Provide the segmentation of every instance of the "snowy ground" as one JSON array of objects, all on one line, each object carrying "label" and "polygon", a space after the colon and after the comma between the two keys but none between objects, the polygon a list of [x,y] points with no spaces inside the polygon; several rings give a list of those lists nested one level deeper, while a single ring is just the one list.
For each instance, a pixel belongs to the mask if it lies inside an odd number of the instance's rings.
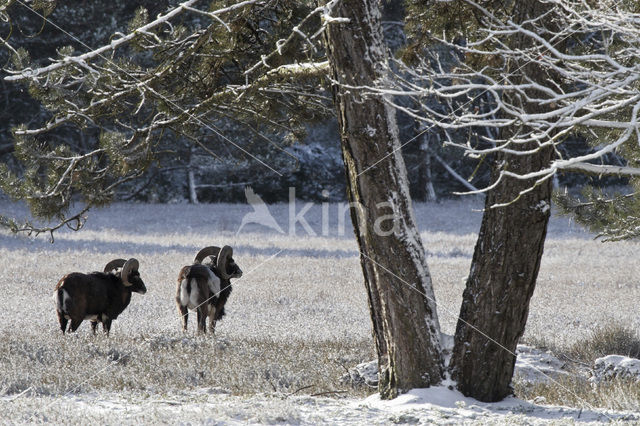
[{"label": "snowy ground", "polygon": [[[574,409],[542,406],[513,399],[497,404],[479,404],[447,389],[418,390],[391,403],[365,396],[373,391],[349,389],[339,379],[349,367],[373,358],[368,312],[356,245],[349,229],[349,217],[340,218],[334,203],[325,210],[317,204],[304,216],[318,236],[311,236],[298,224],[295,235],[280,234],[253,223],[236,235],[244,214],[252,210],[249,205],[117,205],[93,212],[84,231],[57,234],[55,243],[0,233],[0,309],[4,314],[0,326],[0,422],[147,423],[165,422],[294,423],[457,423],[461,422],[518,423],[628,420],[639,421],[634,413],[615,413],[583,407]],[[554,218],[550,226],[537,289],[532,302],[525,340],[544,340],[561,346],[583,339],[595,326],[617,322],[640,328],[638,243],[602,244],[564,218]],[[138,257],[141,273],[149,291],[145,296],[134,294],[130,307],[114,323],[110,339],[90,336],[89,325],[84,323],[76,336],[60,336],[51,299],[51,290],[65,272],[97,270],[114,257]],[[452,334],[481,216],[478,203],[470,200],[433,205],[417,204],[416,214],[428,254],[443,331]],[[194,318],[190,319],[191,332],[183,336],[173,302],[176,275],[181,266],[190,262],[198,248],[213,244],[230,244],[245,276],[235,283],[226,318],[219,324],[215,339],[193,334]],[[525,348],[519,360],[521,379],[531,378],[525,366],[556,362]],[[288,232],[289,206],[279,205],[269,207],[282,228]],[[22,207],[11,204],[0,207],[1,214],[22,214]],[[295,210],[299,212],[305,203],[299,202]]]},{"label": "snowy ground", "polygon": [[382,401],[375,395],[362,400],[304,396],[270,395],[260,394],[244,397],[230,395],[223,390],[212,388],[201,388],[191,392],[178,392],[160,395],[142,395],[131,393],[89,393],[76,396],[65,396],[53,398],[36,398],[25,396],[1,399],[3,421],[22,423],[50,422],[55,423],[94,423],[123,424],[158,423],[255,424],[329,424],[336,425],[359,424],[492,424],[527,425],[550,424],[562,425],[612,423],[624,423],[637,424],[640,420],[637,413],[621,413],[553,406],[545,406],[510,398],[498,403],[488,404],[479,402],[442,387],[426,389],[416,389],[391,401]]}]

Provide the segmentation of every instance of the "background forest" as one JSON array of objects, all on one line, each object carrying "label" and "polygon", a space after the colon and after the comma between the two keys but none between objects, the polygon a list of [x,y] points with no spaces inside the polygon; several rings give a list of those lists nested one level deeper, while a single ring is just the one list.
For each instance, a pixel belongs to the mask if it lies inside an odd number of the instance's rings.
[{"label": "background forest", "polygon": [[[193,188],[198,202],[246,202],[244,188],[249,185],[268,202],[288,201],[288,187],[296,187],[296,197],[304,200],[325,201],[341,201],[346,199],[344,177],[335,112],[326,103],[312,108],[314,117],[295,128],[265,129],[258,124],[221,116],[216,121],[216,126],[229,138],[243,147],[263,155],[270,163],[277,164],[281,175],[277,175],[214,133],[200,135],[202,145],[195,144],[186,136],[170,132],[164,134],[147,173],[119,187],[115,199],[122,201],[174,202],[195,201],[191,192]],[[458,149],[444,144],[445,137],[436,128],[429,128],[399,110],[397,116],[403,155],[406,163],[412,198],[417,201],[454,197],[454,193],[470,189],[461,180],[467,181],[475,187],[482,188],[489,183],[489,169],[483,161],[466,156]],[[146,8],[150,17],[167,9],[171,1],[137,2],[96,0],[92,2],[68,1],[57,5],[50,14],[51,22],[64,22],[65,30],[89,46],[99,46],[108,42],[113,33],[125,31],[131,18],[140,7]],[[24,164],[15,160],[12,129],[20,125],[42,123],[52,117],[47,105],[34,97],[27,85],[0,80],[0,162],[19,175],[24,172]],[[12,20],[11,42],[27,49],[35,64],[46,64],[61,46],[72,46],[81,51],[85,48],[59,29],[32,13],[20,13]],[[73,124],[59,126],[47,134],[46,143],[51,147],[68,144],[78,151],[87,152],[98,147],[101,131],[99,123],[84,123],[79,127]],[[395,55],[401,55],[409,42],[404,30],[405,12],[402,2],[383,2],[383,26],[386,43]],[[590,176],[573,173],[557,173],[556,188],[580,189],[585,183],[601,186],[626,184],[625,178]],[[585,135],[577,133],[570,136],[559,148],[568,156],[581,155],[592,151]],[[9,50],[0,50],[0,62],[10,62]],[[462,141],[470,137],[469,132],[460,131],[453,136]],[[428,105],[438,109],[438,100],[432,99]],[[144,57],[145,53],[132,51],[128,54]],[[321,95],[327,99],[331,96],[326,92]]]}]

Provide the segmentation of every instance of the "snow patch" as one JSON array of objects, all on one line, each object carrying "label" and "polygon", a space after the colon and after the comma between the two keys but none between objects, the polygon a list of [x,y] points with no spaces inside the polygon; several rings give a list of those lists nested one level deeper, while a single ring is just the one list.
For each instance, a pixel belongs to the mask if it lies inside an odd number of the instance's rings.
[{"label": "snow patch", "polygon": [[466,397],[456,390],[451,390],[444,386],[436,386],[428,388],[413,389],[406,393],[400,395],[396,398],[392,400],[382,400],[378,394],[373,395],[365,399],[362,404],[375,409],[394,412],[415,409],[425,409],[437,406],[445,408],[459,408],[465,406],[475,406],[479,402],[471,398]]},{"label": "snow patch", "polygon": [[443,333],[441,333],[441,346],[444,364],[447,368],[449,365],[453,350],[454,344],[454,336]]},{"label": "snow patch", "polygon": [[566,363],[560,360],[550,353],[527,345],[518,345],[517,350],[517,356],[514,374],[514,378],[529,383],[548,382],[552,380],[556,380],[563,376],[568,376],[570,373],[564,370]]},{"label": "snow patch", "polygon": [[376,135],[377,129],[368,125],[367,125],[365,129],[365,131],[369,137],[373,137]]},{"label": "snow patch", "polygon": [[485,403],[466,397],[457,391],[445,386],[439,386],[423,389],[414,389],[391,400],[381,400],[378,394],[369,397],[355,406],[378,410],[388,413],[403,414],[403,416],[413,416],[419,423],[448,424],[472,423],[485,424],[566,424],[604,422],[620,420],[636,421],[640,418],[635,414],[625,414],[565,407],[559,406],[545,406],[523,401],[513,397],[509,397],[500,402],[492,403]]},{"label": "snow patch", "polygon": [[615,378],[640,382],[640,360],[620,355],[608,355],[604,357],[596,359],[591,379],[590,380],[595,383],[599,383],[606,380],[610,380]]},{"label": "snow patch", "polygon": [[[285,397],[281,394],[257,394],[250,396],[235,396],[223,388],[203,388],[175,393],[145,394],[124,391],[117,393],[89,393],[51,397],[26,395],[20,396],[21,404],[6,404],[9,410],[15,410],[11,414],[28,418],[36,407],[45,407],[42,414],[51,423],[108,423],[115,418],[123,418],[125,423],[169,423],[179,419],[182,423],[229,424],[293,424],[306,425],[327,424],[338,425],[405,424],[516,424],[539,425],[543,424],[564,425],[627,421],[633,424],[640,420],[638,413],[609,411],[538,405],[510,397],[499,403],[482,403],[443,386],[424,389],[414,389],[392,400],[381,400],[377,394],[362,400],[291,396]],[[0,397],[0,403],[10,402],[14,397]]]},{"label": "snow patch", "polygon": [[549,211],[550,210],[550,206],[548,202],[544,200],[541,200],[535,207],[535,209],[539,209],[542,213],[545,213]]},{"label": "snow patch", "polygon": [[[527,345],[518,345],[516,352],[517,356],[514,374],[514,379],[526,382],[530,384],[537,383],[544,383],[570,375],[571,373],[565,370],[566,363],[565,363],[550,353]],[[341,377],[340,382],[357,386],[365,385],[375,387],[378,383],[378,365],[377,360],[371,361],[359,364],[349,369],[348,373]],[[454,343],[454,337],[450,335],[442,333],[441,338],[442,349],[445,360],[447,366],[452,354]],[[634,360],[638,362],[638,377],[640,381],[640,360]]]},{"label": "snow patch", "polygon": [[349,369],[348,373],[344,375],[340,378],[340,383],[349,384],[355,387],[366,385],[372,387],[377,387],[379,381],[378,370],[378,363],[377,359],[372,361],[366,362],[357,365]]}]

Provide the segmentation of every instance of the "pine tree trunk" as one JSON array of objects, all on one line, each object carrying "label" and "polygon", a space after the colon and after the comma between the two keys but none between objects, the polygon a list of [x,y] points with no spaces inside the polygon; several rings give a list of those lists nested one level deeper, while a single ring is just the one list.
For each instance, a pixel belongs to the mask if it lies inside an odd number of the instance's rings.
[{"label": "pine tree trunk", "polygon": [[187,167],[188,189],[190,203],[195,204],[199,204],[198,200],[196,188],[194,169],[193,161],[194,149],[191,147],[189,150],[189,159]]},{"label": "pine tree trunk", "polygon": [[[490,208],[494,205],[514,200],[520,191],[532,186],[534,182],[506,179],[486,195],[485,209],[460,312],[460,318],[457,324],[453,354],[450,365],[453,378],[457,381],[459,390],[464,394],[482,401],[498,401],[511,393],[510,384],[514,370],[516,346],[524,331],[528,313],[530,299],[534,290],[540,265],[550,212],[551,194],[551,181],[547,180],[509,206],[501,208]],[[521,174],[547,167],[554,154],[553,149],[544,149],[533,155],[518,156],[499,153],[493,161],[492,182],[497,179],[502,168]],[[521,22],[528,17],[539,16],[546,6],[537,1],[517,3],[513,21]],[[536,82],[551,77],[534,63],[521,64],[514,60],[511,66],[513,71],[527,76]],[[541,112],[545,109],[536,104],[530,104],[525,106],[529,112]],[[513,129],[504,129],[501,138],[508,139]],[[525,42],[516,36],[512,42],[512,47]],[[519,147],[523,150],[536,148],[532,144]],[[532,98],[543,98],[539,92]],[[486,336],[499,343],[492,342]]]},{"label": "pine tree trunk", "polygon": [[428,202],[437,202],[437,196],[434,188],[432,174],[432,165],[430,147],[430,137],[428,132],[419,127],[416,131],[423,132],[420,138],[420,150],[423,160],[420,166],[421,167],[420,174],[420,187],[424,192],[425,196],[424,200]]},{"label": "pine tree trunk", "polygon": [[[458,389],[464,394],[482,401],[498,401],[511,393],[510,384],[515,364],[515,352],[518,341],[523,334],[528,314],[529,302],[534,290],[539,269],[550,211],[551,181],[546,182],[532,192],[507,207],[491,209],[491,205],[512,200],[531,182],[517,182],[506,180],[487,195],[485,203],[485,210],[478,239],[473,256],[471,269],[463,296],[463,300],[455,336],[455,344],[451,363],[453,376],[458,383]],[[551,154],[548,150],[542,154],[530,157],[499,156],[498,161],[505,160],[509,169],[521,172],[535,170],[548,164]],[[492,343],[479,330],[500,344]]]},{"label": "pine tree trunk", "polygon": [[[425,252],[416,227],[409,195],[405,164],[401,155],[394,110],[378,97],[364,97],[359,90],[334,84],[333,93],[339,121],[343,157],[347,178],[348,198],[355,207],[350,211],[361,254],[361,264],[367,290],[380,371],[379,390],[383,398],[394,398],[398,393],[417,387],[426,387],[441,382],[443,367],[440,346],[439,326],[430,276],[425,259]],[[349,23],[331,22],[325,32],[325,41],[333,79],[341,84],[357,86],[375,84],[387,74],[387,59],[380,24],[379,0],[343,0],[334,7],[332,14],[333,18],[349,18]]]},{"label": "pine tree trunk", "polygon": [[190,203],[194,204],[198,204],[197,191],[196,193],[195,179],[193,170],[190,167],[188,170],[188,179],[189,195]]}]

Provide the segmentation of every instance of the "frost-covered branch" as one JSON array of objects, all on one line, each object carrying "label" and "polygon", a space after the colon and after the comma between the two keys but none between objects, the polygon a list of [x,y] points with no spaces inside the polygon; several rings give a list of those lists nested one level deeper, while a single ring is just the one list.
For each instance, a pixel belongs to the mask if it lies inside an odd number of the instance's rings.
[{"label": "frost-covered branch", "polygon": [[[556,150],[555,159],[534,171],[502,170],[497,180],[512,179],[531,181],[531,189],[561,171],[577,171],[601,175],[638,176],[640,155],[628,157],[630,152],[640,152],[640,132],[638,124],[640,69],[640,15],[617,1],[587,2],[575,0],[548,0],[546,13],[517,23],[507,14],[499,16],[485,7],[482,1],[462,0],[478,20],[478,27],[464,40],[431,34],[432,48],[419,50],[411,56],[411,67],[396,61],[394,77],[373,87],[351,87],[374,96],[380,96],[397,109],[444,134],[445,144],[459,148],[472,157],[483,157],[501,152],[512,156],[530,156],[551,148]],[[558,148],[568,136],[579,132],[596,135],[595,148],[591,153],[564,159]],[[628,165],[606,164],[611,154],[627,154]],[[529,74],[534,71],[545,78],[532,79]],[[398,97],[410,97],[412,102],[400,102]],[[510,40],[521,40],[514,49]],[[495,184],[479,190],[483,192],[494,188]],[[472,132],[478,137],[459,137]]]},{"label": "frost-covered branch", "polygon": [[[15,156],[24,166],[25,174],[3,174],[0,185],[12,198],[28,200],[32,213],[38,218],[66,221],[71,200],[85,202],[88,206],[109,203],[115,186],[142,175],[153,164],[155,168],[163,157],[171,157],[171,167],[179,166],[180,151],[196,149],[221,163],[251,159],[279,176],[281,167],[269,150],[274,148],[287,155],[292,155],[271,140],[274,134],[292,140],[302,136],[306,124],[299,117],[326,115],[329,99],[317,82],[328,69],[320,50],[307,46],[316,41],[324,6],[314,11],[303,3],[266,0],[248,0],[225,6],[190,0],[181,3],[155,18],[149,19],[147,10],[138,9],[125,32],[115,32],[109,41],[93,48],[67,31],[63,22],[57,22],[46,14],[39,14],[43,24],[64,34],[89,51],[80,54],[70,47],[57,48],[57,58],[32,60],[24,47],[6,50],[13,56],[13,68],[5,71],[4,81],[29,83],[31,93],[49,112],[45,119],[15,128]],[[278,59],[272,68],[261,68],[247,74],[252,65],[271,54],[279,46]],[[80,132],[84,141],[78,144],[64,138],[74,138]],[[243,128],[256,136],[238,138]],[[281,40],[290,40],[284,49]],[[23,231],[26,227],[11,227]]]},{"label": "frost-covered branch", "polygon": [[[85,54],[74,56],[67,56],[52,64],[44,67],[34,69],[28,68],[14,72],[14,75],[5,77],[5,80],[9,81],[29,79],[46,74],[73,63],[83,66],[89,61],[98,57],[104,58],[107,52],[115,50],[130,43],[132,40],[141,34],[149,34],[156,28],[166,24],[172,19],[187,10],[191,11],[195,10],[192,6],[199,2],[199,0],[189,0],[180,4],[168,12],[145,25],[136,29],[127,35],[122,35],[106,45],[91,50]],[[197,11],[220,22],[219,15],[231,12],[243,7],[257,3],[259,0],[245,0],[234,5],[211,12]]]},{"label": "frost-covered branch", "polygon": [[73,231],[78,231],[83,227],[86,221],[86,214],[89,210],[89,207],[84,207],[78,212],[69,216],[61,216],[55,225],[48,226],[35,224],[31,221],[27,220],[20,224],[16,219],[10,218],[0,215],[0,226],[8,229],[15,233],[19,233],[23,232],[30,236],[38,236],[41,234],[49,234],[49,239],[52,244],[54,241],[54,232],[64,227],[65,227]]}]

